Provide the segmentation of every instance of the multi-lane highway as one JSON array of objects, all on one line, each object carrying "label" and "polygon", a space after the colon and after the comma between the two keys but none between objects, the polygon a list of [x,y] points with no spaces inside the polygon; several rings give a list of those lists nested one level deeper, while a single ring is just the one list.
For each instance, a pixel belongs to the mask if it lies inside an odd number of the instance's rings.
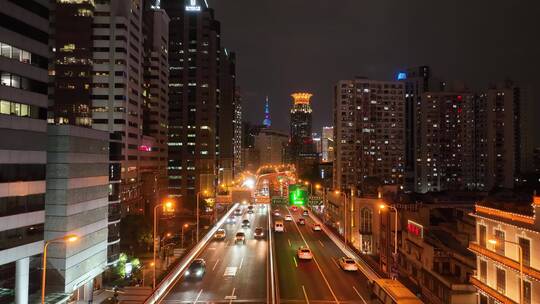
[{"label": "multi-lane highway", "polygon": [[[278,283],[281,303],[360,303],[364,304],[369,303],[368,279],[360,271],[354,272],[346,272],[339,267],[337,260],[345,255],[328,237],[323,231],[312,231],[313,221],[305,216],[306,225],[298,225],[297,221],[302,215],[302,209],[292,213],[288,208],[280,207],[280,216],[272,216],[274,221],[278,219],[284,219],[285,215],[291,214],[295,221],[285,221],[285,232],[274,234]],[[297,256],[297,249],[301,246],[309,246],[314,256],[314,260],[299,260]]]},{"label": "multi-lane highway", "polygon": [[[187,280],[182,277],[165,297],[162,303],[269,303],[269,289],[270,280],[268,279],[269,271],[268,213],[269,208],[256,207],[253,214],[247,214],[245,206],[242,214],[236,217],[236,223],[224,224],[222,228],[226,230],[226,239],[219,241],[213,239],[197,257],[206,260],[206,274],[200,279]],[[246,244],[235,244],[234,239],[237,231],[242,231],[246,233]],[[254,227],[264,227],[264,238],[255,239],[253,235]],[[251,223],[251,228],[241,228],[242,219],[249,219]]]}]

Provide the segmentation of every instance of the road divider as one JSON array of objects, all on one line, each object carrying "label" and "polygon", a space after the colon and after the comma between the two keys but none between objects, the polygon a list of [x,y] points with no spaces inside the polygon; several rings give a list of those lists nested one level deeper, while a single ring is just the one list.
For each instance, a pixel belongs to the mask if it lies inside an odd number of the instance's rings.
[{"label": "road divider", "polygon": [[233,212],[237,208],[239,204],[234,204],[230,209],[216,224],[186,256],[180,261],[175,268],[173,268],[157,286],[150,296],[144,301],[144,304],[153,304],[160,303],[163,297],[165,297],[170,290],[183,275],[185,270],[193,260],[200,254],[213,238],[213,236],[217,230],[224,224],[226,220]]}]

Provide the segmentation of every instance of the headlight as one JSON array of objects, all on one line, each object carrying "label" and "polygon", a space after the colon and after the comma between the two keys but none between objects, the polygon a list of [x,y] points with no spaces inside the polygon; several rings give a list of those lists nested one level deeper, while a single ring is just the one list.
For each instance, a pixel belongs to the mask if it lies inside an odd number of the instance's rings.
[{"label": "headlight", "polygon": [[188,269],[185,273],[186,276],[189,276],[190,275],[190,271]]},{"label": "headlight", "polygon": [[198,270],[196,273],[197,276],[201,276],[203,273],[203,271],[202,270]]}]

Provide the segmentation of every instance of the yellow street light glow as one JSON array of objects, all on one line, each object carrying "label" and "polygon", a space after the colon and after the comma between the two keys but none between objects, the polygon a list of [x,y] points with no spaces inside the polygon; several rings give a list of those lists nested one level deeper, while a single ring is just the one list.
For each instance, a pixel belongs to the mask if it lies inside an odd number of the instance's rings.
[{"label": "yellow street light glow", "polygon": [[379,207],[381,210],[386,208],[386,205],[382,204],[380,205],[379,206]]},{"label": "yellow street light glow", "polygon": [[318,189],[322,186],[320,184],[316,184],[315,187],[317,189]]},{"label": "yellow street light glow", "polygon": [[68,235],[67,234],[64,238],[64,241],[67,242],[74,242],[78,240],[80,238],[76,235],[72,234]]},{"label": "yellow street light glow", "polygon": [[306,185],[309,185],[309,182],[307,181],[303,183]]},{"label": "yellow street light glow", "polygon": [[171,237],[172,234],[171,233],[167,233],[166,235],[167,237]]},{"label": "yellow street light glow", "polygon": [[335,190],[334,192],[336,195],[340,194],[340,191],[339,190]]},{"label": "yellow street light glow", "polygon": [[183,228],[188,228],[190,226],[187,224],[182,225],[185,227]]}]

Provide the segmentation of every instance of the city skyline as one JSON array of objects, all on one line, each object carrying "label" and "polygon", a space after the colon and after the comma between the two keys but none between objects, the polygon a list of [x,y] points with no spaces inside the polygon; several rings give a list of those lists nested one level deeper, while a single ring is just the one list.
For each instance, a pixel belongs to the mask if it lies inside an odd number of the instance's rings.
[{"label": "city skyline", "polygon": [[[510,79],[533,91],[523,111],[527,113],[538,113],[540,109],[540,91],[531,89],[540,84],[536,67],[540,66],[540,60],[536,55],[540,50],[540,42],[527,39],[527,29],[540,28],[540,22],[533,13],[540,4],[532,1],[509,2],[505,1],[473,2],[462,0],[444,4],[425,1],[410,3],[398,3],[391,1],[378,1],[374,3],[363,3],[356,1],[343,1],[340,6],[328,0],[315,4],[311,1],[301,1],[280,5],[273,1],[223,1],[209,0],[209,6],[215,8],[217,18],[222,22],[225,44],[241,55],[238,64],[238,83],[243,93],[245,117],[252,122],[261,121],[266,94],[272,101],[273,127],[282,130],[288,130],[288,117],[275,115],[290,106],[289,92],[308,91],[313,92],[314,129],[318,130],[332,123],[331,108],[333,85],[339,80],[362,76],[374,79],[395,80],[399,72],[411,66],[429,65],[436,76],[449,81],[463,81],[476,92],[487,88],[489,84]],[[524,117],[525,128],[531,130],[539,125],[532,117]],[[540,134],[533,134],[535,147],[540,144]],[[348,46],[336,50],[335,45]],[[373,42],[366,46],[365,41]]]}]

